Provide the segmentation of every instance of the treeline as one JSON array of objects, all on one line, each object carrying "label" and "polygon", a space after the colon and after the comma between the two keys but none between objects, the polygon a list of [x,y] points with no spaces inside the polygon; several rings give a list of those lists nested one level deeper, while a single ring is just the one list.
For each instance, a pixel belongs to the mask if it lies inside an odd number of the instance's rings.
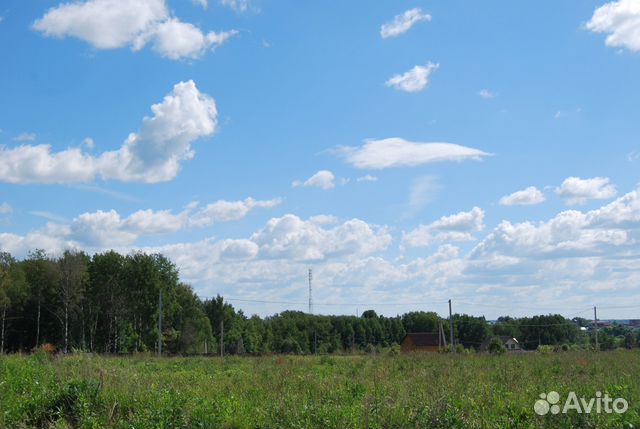
[{"label": "treeline", "polygon": [[[286,311],[263,319],[255,315],[249,318],[219,296],[214,299],[201,300],[188,285],[180,282],[176,265],[162,255],[137,253],[124,256],[112,251],[91,256],[82,252],[68,251],[57,257],[53,257],[38,249],[19,262],[7,253],[0,253],[0,352],[28,351],[49,342],[62,352],[78,350],[102,353],[131,353],[157,350],[159,335],[159,316],[162,316],[162,350],[174,354],[219,353],[224,338],[224,353],[325,353],[371,351],[398,344],[407,332],[437,332],[442,322],[448,339],[448,324],[433,312],[411,312],[395,317],[384,317],[369,309],[360,316],[330,316],[312,315],[296,311]],[[534,349],[541,345],[588,345],[595,340],[579,328],[590,324],[584,319],[569,320],[559,315],[547,315],[516,319],[502,316],[493,326],[482,317],[454,315],[454,334],[458,347],[477,348],[486,339],[497,334],[515,336],[525,348]],[[618,326],[599,331],[600,348],[633,347],[638,345],[638,335],[625,327]],[[162,313],[158,304],[162,294]]]}]

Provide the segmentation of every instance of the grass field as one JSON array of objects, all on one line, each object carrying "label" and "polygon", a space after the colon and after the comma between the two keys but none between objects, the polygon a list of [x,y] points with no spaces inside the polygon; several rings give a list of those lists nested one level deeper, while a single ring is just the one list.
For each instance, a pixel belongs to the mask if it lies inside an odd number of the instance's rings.
[{"label": "grass field", "polygon": [[[0,427],[13,428],[27,427],[208,428],[220,427],[257,428],[405,428],[609,428],[640,427],[640,351],[620,351],[604,353],[577,352],[491,356],[455,356],[436,354],[408,356],[291,356],[204,358],[105,357],[85,355],[50,357],[45,355],[0,357]],[[570,390],[590,399],[599,391],[628,400],[629,410],[622,414],[580,414],[574,411],[565,414],[538,416],[532,407],[541,392],[558,391],[564,400]]]}]

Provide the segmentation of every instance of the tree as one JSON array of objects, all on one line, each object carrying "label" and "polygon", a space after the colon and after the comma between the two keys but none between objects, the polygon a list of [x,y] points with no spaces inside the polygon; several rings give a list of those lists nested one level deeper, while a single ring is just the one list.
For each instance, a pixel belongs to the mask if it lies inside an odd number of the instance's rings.
[{"label": "tree", "polygon": [[24,270],[29,289],[29,297],[36,309],[35,320],[35,343],[34,347],[39,347],[41,338],[42,312],[43,304],[46,300],[50,300],[51,296],[59,280],[59,273],[58,268],[54,261],[48,257],[44,250],[40,249],[28,253],[28,257],[24,262]]},{"label": "tree", "polygon": [[61,318],[64,330],[64,353],[68,353],[69,337],[69,319],[77,309],[79,304],[83,298],[84,289],[88,276],[87,268],[88,262],[88,256],[82,252],[66,250],[58,261],[60,276],[60,280],[58,284],[58,291],[60,300],[62,305]]},{"label": "tree", "polygon": [[637,342],[636,337],[633,332],[630,331],[625,334],[624,339],[624,344],[627,349],[631,349],[637,345]]},{"label": "tree", "polygon": [[178,285],[176,292],[177,300],[180,310],[175,315],[173,320],[168,320],[169,324],[175,331],[177,335],[173,344],[167,344],[168,350],[174,353],[184,352],[187,353],[200,353],[205,352],[205,344],[207,349],[214,346],[211,324],[204,311],[203,305],[190,286],[182,283]]},{"label": "tree", "polygon": [[406,333],[427,332],[438,332],[440,319],[437,313],[433,312],[410,312],[403,315],[402,320]]},{"label": "tree", "polygon": [[509,336],[517,339],[521,339],[521,333],[518,327],[518,320],[508,316],[502,316],[497,319],[495,324],[492,327],[493,334],[499,336]]},{"label": "tree", "polygon": [[232,329],[236,315],[235,309],[233,307],[230,303],[224,301],[223,297],[217,294],[216,298],[205,300],[203,305],[205,313],[209,320],[213,334],[219,344],[221,343],[220,329],[223,325],[225,336],[225,343],[230,344],[227,334]]},{"label": "tree", "polygon": [[22,268],[10,254],[6,252],[0,252],[0,310],[1,314],[0,343],[0,354],[4,353],[5,349],[5,341],[7,312],[11,307],[16,308],[27,298],[26,281]]},{"label": "tree", "polygon": [[484,317],[478,317],[470,316],[465,314],[461,315],[457,314],[453,316],[455,337],[465,348],[473,347],[477,348],[490,334],[490,330]]},{"label": "tree", "polygon": [[494,354],[503,354],[506,352],[506,348],[503,343],[500,339],[499,337],[493,337],[488,345],[488,349],[489,353]]},{"label": "tree", "polygon": [[89,263],[88,269],[89,279],[86,291],[86,309],[89,326],[89,348],[92,352],[97,349],[109,353],[114,353],[118,351],[119,334],[126,312],[126,292],[123,285],[124,268],[126,258],[114,251],[94,255]]}]

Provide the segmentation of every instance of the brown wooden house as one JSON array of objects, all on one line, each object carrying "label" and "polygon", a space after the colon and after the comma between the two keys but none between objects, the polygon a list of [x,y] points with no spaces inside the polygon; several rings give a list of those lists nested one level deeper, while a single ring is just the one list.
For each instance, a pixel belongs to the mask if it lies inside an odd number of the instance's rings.
[{"label": "brown wooden house", "polygon": [[413,352],[438,352],[444,344],[441,335],[438,333],[408,333],[402,340],[400,344],[402,353]]}]

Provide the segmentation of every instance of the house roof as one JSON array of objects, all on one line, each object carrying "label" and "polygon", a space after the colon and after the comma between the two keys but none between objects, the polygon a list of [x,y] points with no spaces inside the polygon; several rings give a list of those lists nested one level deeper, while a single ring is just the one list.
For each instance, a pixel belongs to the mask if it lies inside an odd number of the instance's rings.
[{"label": "house roof", "polygon": [[412,342],[417,346],[440,346],[439,337],[439,333],[409,333],[403,338],[403,342],[407,337],[411,338]]}]

